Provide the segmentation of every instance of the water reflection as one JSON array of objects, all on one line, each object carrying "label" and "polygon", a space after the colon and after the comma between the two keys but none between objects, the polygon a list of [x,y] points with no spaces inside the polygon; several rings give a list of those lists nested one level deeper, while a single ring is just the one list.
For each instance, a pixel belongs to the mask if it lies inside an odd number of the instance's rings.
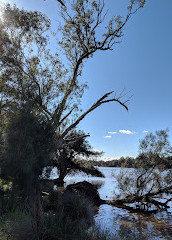
[{"label": "water reflection", "polygon": [[147,214],[135,213],[131,213],[127,210],[116,208],[118,207],[113,207],[109,205],[101,205],[95,217],[96,222],[103,227],[104,227],[105,224],[113,234],[114,233],[119,232],[119,234],[130,232],[131,239],[143,239],[141,238],[148,239],[171,239],[172,233],[172,217],[170,213],[164,212],[166,213],[161,213],[161,216],[157,216],[156,214]]},{"label": "water reflection", "polygon": [[[159,212],[155,214],[132,213],[125,209],[114,207],[110,205],[105,204],[100,206],[95,216],[95,220],[97,224],[98,224],[103,228],[108,228],[110,232],[115,235],[118,233],[121,239],[126,239],[125,236],[127,236],[127,240],[131,240],[135,239],[139,240],[144,239],[144,240],[148,239],[152,239],[159,240],[159,239],[170,240],[172,239],[172,202],[169,202],[170,208],[166,211]],[[101,198],[109,200],[114,198],[114,191],[118,192],[116,179],[111,175],[117,175],[121,169],[119,168],[99,167],[100,171],[105,175],[105,178],[100,178],[88,176],[81,174],[66,177],[65,182],[66,180],[66,185],[77,182],[86,180],[98,186],[98,190]]]}]

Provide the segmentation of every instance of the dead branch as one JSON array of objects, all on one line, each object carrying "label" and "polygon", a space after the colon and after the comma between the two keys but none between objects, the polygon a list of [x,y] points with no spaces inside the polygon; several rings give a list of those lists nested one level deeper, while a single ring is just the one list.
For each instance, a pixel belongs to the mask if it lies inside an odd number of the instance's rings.
[{"label": "dead branch", "polygon": [[63,132],[61,136],[64,137],[68,134],[67,133],[77,126],[81,120],[83,120],[87,114],[88,114],[94,110],[98,107],[105,103],[112,102],[117,102],[121,105],[128,111],[128,108],[125,104],[125,103],[121,101],[119,97],[117,98],[113,98],[105,100],[108,96],[112,94],[114,92],[109,92],[104,95],[94,104],[84,113],[72,124]]}]

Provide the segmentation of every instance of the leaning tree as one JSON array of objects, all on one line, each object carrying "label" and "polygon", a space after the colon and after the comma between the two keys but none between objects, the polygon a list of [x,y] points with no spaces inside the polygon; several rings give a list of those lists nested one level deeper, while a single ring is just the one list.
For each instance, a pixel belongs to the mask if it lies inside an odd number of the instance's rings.
[{"label": "leaning tree", "polygon": [[[104,1],[73,0],[67,2],[67,8],[62,5],[62,16],[61,41],[56,41],[56,36],[59,32],[51,34],[51,27],[50,20],[42,13],[35,11],[31,11],[19,10],[16,6],[4,5],[1,10],[3,16],[0,20],[0,101],[1,107],[6,114],[13,112],[20,108],[27,102],[32,103],[32,111],[38,115],[44,115],[52,125],[57,135],[56,151],[57,153],[57,166],[59,157],[64,154],[64,146],[71,144],[68,136],[86,116],[100,106],[109,102],[116,102],[128,110],[126,104],[129,99],[125,100],[122,94],[117,95],[112,92],[106,93],[102,96],[86,111],[79,115],[79,105],[86,85],[81,78],[84,63],[89,59],[97,52],[104,52],[112,49],[115,44],[119,43],[122,36],[125,25],[134,13],[144,6],[146,0],[131,0],[127,9],[127,14],[124,19],[120,16],[115,16],[111,18],[107,26],[103,29],[103,22],[106,16],[106,12],[104,12]],[[50,46],[50,41],[54,41],[53,44],[57,46],[57,50]],[[61,59],[59,48],[63,54]],[[100,35],[100,26],[102,29],[102,35]],[[60,61],[65,58],[65,64]],[[87,135],[81,135],[82,139]]]}]

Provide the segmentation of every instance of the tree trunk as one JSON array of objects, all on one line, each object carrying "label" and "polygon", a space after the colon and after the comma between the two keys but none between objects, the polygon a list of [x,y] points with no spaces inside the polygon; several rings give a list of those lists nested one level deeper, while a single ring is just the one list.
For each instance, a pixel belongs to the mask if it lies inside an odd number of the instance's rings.
[{"label": "tree trunk", "polygon": [[59,159],[59,168],[60,174],[58,178],[54,180],[54,184],[57,186],[63,186],[65,182],[64,183],[64,179],[67,174],[67,164],[65,160],[65,158],[63,158],[63,154]]}]

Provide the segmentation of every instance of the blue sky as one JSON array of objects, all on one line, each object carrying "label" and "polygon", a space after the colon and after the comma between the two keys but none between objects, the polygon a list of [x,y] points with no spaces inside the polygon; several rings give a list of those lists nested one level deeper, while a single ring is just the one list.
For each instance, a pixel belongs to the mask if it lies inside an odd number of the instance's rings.
[{"label": "blue sky", "polygon": [[[118,93],[124,89],[130,91],[133,96],[128,106],[129,110],[128,112],[117,103],[110,103],[103,105],[90,114],[80,123],[79,127],[87,133],[91,135],[89,140],[93,147],[105,152],[104,157],[136,156],[138,152],[139,140],[145,137],[146,131],[151,132],[162,129],[169,128],[170,141],[172,145],[172,42],[172,0],[148,0],[144,8],[137,12],[128,23],[125,28],[124,35],[121,43],[114,47],[114,51],[96,53],[96,55],[86,63],[83,73],[83,78],[88,82],[89,88],[85,93],[82,102],[82,107],[84,111],[91,106],[95,101],[105,93],[113,90]],[[11,0],[5,2],[15,3],[20,7],[33,10],[38,10],[47,14],[55,25],[58,21],[58,12],[59,6],[55,0]],[[105,7],[110,9],[107,17],[117,14],[125,15],[128,0],[105,0],[106,5]],[[114,134],[108,132],[115,132]]]}]

